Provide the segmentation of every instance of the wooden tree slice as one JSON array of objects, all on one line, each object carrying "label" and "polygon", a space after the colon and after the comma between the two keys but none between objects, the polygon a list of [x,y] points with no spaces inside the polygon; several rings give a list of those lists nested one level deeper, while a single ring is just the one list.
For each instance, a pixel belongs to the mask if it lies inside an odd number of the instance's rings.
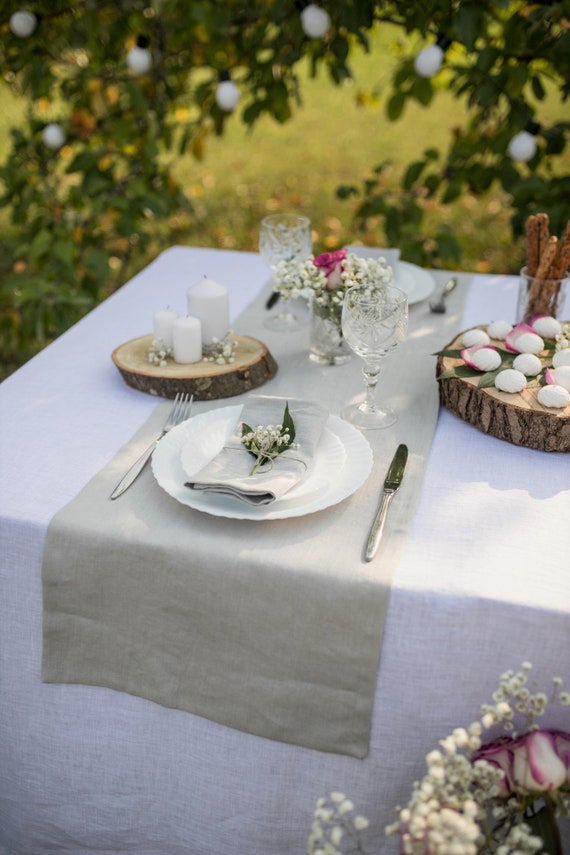
[{"label": "wooden tree slice", "polygon": [[232,334],[232,338],[237,344],[234,363],[221,365],[203,361],[187,364],[178,364],[169,359],[165,368],[149,363],[148,355],[153,339],[153,334],[130,340],[112,352],[112,359],[128,385],[140,391],[165,398],[174,398],[177,393],[192,393],[196,400],[211,400],[239,395],[259,387],[277,373],[277,364],[264,343],[254,338]]},{"label": "wooden tree slice", "polygon": [[[527,388],[520,393],[510,394],[494,388],[477,388],[479,377],[458,378],[454,377],[439,379],[441,374],[450,368],[464,364],[462,359],[438,356],[436,375],[438,379],[441,404],[454,414],[485,433],[516,445],[549,452],[570,452],[570,405],[563,409],[546,408],[537,401],[537,388]],[[461,349],[462,333],[443,349],[448,350]],[[497,342],[498,346],[504,349],[504,342]],[[543,364],[550,364],[543,360]]]}]

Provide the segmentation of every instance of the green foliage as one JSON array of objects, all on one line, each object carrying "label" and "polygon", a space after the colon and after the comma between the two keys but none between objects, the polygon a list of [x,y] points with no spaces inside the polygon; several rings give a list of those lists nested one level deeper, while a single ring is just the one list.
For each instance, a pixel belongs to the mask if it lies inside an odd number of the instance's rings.
[{"label": "green foliage", "polygon": [[[239,113],[249,127],[265,115],[284,125],[301,102],[300,63],[308,61],[312,74],[324,70],[334,86],[351,78],[350,60],[356,50],[369,50],[372,29],[388,21],[402,32],[398,63],[382,100],[387,120],[397,121],[413,101],[427,110],[444,88],[469,105],[467,126],[454,128],[448,149],[442,154],[426,139],[423,155],[405,168],[400,189],[386,191],[386,162],[365,175],[361,186],[339,187],[339,198],[359,198],[355,225],[401,248],[404,259],[424,265],[454,266],[460,263],[460,248],[451,225],[435,225],[429,214],[467,193],[477,196],[499,189],[512,200],[514,233],[520,235],[527,215],[542,209],[550,214],[553,231],[560,233],[570,214],[570,178],[564,171],[570,122],[561,119],[540,130],[537,153],[528,164],[515,163],[506,154],[509,141],[531,119],[540,120],[541,105],[553,90],[565,101],[570,91],[570,1],[531,3],[483,0],[428,0],[411,2],[351,0],[342,3],[322,2],[333,21],[325,39],[310,39],[303,33],[297,0],[198,0],[189,4],[183,0],[87,0],[75,5],[63,0],[35,0],[27,6],[38,16],[38,28],[26,39],[12,34],[7,19],[0,22],[0,66],[4,80],[26,99],[26,120],[12,131],[10,152],[0,170],[0,202],[10,214],[12,224],[0,262],[0,332],[4,360],[23,358],[62,331],[123,282],[141,260],[172,241],[180,211],[192,217],[192,205],[172,169],[180,157],[205,158],[209,137],[223,134],[229,115],[217,105],[215,97],[220,72],[229,70],[242,95]],[[413,67],[414,54],[443,32],[452,40],[442,70],[432,79],[419,78]],[[148,73],[136,74],[127,67],[127,52],[142,34],[148,41],[153,61]],[[48,148],[41,137],[45,125],[56,121],[66,132],[61,148]]]}]

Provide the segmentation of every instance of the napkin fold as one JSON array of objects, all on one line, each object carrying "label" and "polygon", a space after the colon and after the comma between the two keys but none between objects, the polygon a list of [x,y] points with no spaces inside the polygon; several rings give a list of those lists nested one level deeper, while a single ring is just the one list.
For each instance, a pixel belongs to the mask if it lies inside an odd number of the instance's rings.
[{"label": "napkin fold", "polygon": [[[207,493],[230,496],[253,505],[264,505],[272,503],[283,496],[307,474],[328,416],[328,411],[318,403],[305,400],[266,396],[251,396],[246,402],[233,433],[217,456],[185,483],[189,488]],[[249,475],[256,461],[241,441],[242,422],[252,427],[282,424],[285,407],[287,403],[296,431],[295,441],[300,447],[284,451],[271,462],[260,468],[254,475]]]}]

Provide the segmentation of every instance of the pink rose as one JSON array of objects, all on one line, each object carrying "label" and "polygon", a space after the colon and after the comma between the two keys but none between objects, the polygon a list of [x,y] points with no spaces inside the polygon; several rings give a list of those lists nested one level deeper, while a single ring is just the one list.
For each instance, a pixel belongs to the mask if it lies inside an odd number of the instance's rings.
[{"label": "pink rose", "polygon": [[513,790],[512,765],[513,758],[511,748],[512,740],[505,738],[484,746],[476,752],[473,760],[483,759],[493,766],[503,771],[504,777],[500,783],[501,791],[501,796],[508,796]]},{"label": "pink rose", "polygon": [[556,790],[570,781],[570,735],[562,732],[537,730],[527,733],[516,739],[505,738],[484,746],[475,754],[473,760],[482,759],[505,772],[502,784],[502,795],[506,796],[515,791],[534,793]]},{"label": "pink rose", "polygon": [[333,290],[339,287],[342,283],[342,279],[341,275],[343,268],[343,263],[347,256],[347,250],[344,249],[329,253],[324,253],[316,257],[313,261],[314,265],[322,270],[325,274],[327,278],[326,287],[327,290]]},{"label": "pink rose", "polygon": [[557,789],[566,782],[568,771],[564,761],[557,751],[555,734],[547,731],[533,731],[516,741],[513,753],[513,775],[515,784],[529,792],[543,792]]}]

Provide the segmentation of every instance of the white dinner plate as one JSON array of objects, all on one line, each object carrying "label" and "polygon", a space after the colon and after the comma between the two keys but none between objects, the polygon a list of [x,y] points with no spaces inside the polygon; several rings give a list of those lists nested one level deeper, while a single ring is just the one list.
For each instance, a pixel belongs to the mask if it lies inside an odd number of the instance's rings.
[{"label": "white dinner plate", "polygon": [[399,261],[395,273],[395,285],[408,294],[408,306],[419,302],[431,295],[435,288],[435,280],[432,274],[416,265],[403,261]]},{"label": "white dinner plate", "polygon": [[176,500],[192,508],[217,516],[239,519],[260,520],[274,520],[306,515],[334,505],[351,495],[365,482],[372,468],[373,456],[369,443],[355,427],[335,416],[329,416],[309,470],[299,483],[282,498],[269,505],[257,507],[248,505],[235,498],[194,491],[184,485],[188,479],[218,454],[236,426],[242,409],[242,404],[206,412],[192,418],[173,429],[160,441],[153,455],[151,464],[154,476],[161,487]]},{"label": "white dinner plate", "polygon": [[[425,299],[435,290],[435,279],[431,273],[416,265],[399,259],[395,264],[394,275],[395,285],[408,294],[408,304],[412,305]],[[370,247],[356,246],[347,246],[348,251],[362,257],[376,258],[384,257],[389,261],[392,250],[387,250]]]}]

